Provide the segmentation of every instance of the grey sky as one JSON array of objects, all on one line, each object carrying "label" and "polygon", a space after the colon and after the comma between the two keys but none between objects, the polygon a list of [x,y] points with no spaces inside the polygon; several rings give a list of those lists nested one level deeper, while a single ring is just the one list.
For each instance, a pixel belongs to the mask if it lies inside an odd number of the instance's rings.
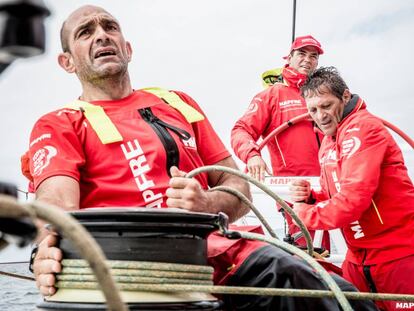
[{"label": "grey sky", "polygon": [[[2,143],[0,179],[17,183],[20,188],[26,188],[26,181],[20,174],[19,156],[27,149],[30,131],[34,123],[42,114],[60,107],[76,98],[80,93],[80,87],[75,76],[67,74],[57,64],[56,58],[60,51],[59,38],[60,25],[69,13],[82,4],[93,3],[104,7],[120,20],[125,36],[132,44],[134,52],[130,68],[133,86],[137,88],[156,86],[181,90],[192,96],[206,112],[225,144],[229,146],[231,128],[237,118],[241,116],[253,96],[261,90],[260,76],[263,71],[285,64],[281,57],[287,54],[290,47],[292,3],[286,0],[173,0],[95,1],[44,1],[53,14],[47,20],[47,51],[43,56],[17,61],[0,76],[1,112],[0,134]],[[397,125],[409,135],[414,138],[413,116],[414,112],[414,101],[411,95],[414,66],[412,55],[414,48],[414,2],[403,0],[347,0],[298,0],[296,35],[311,34],[320,40],[326,53],[320,59],[320,65],[336,65],[349,84],[351,90],[366,99],[370,111]],[[407,145],[402,144],[403,149],[409,151],[407,161],[414,164],[412,152]]]}]

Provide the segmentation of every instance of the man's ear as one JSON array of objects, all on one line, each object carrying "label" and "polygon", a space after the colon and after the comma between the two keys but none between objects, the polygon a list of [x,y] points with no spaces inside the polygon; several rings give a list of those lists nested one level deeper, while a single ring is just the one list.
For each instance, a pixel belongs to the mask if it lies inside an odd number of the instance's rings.
[{"label": "man's ear", "polygon": [[349,89],[345,89],[345,90],[342,96],[342,100],[346,105],[349,102],[352,96],[351,91],[350,93]]},{"label": "man's ear", "polygon": [[73,61],[72,55],[68,52],[63,52],[58,55],[58,62],[61,67],[67,72],[69,73],[73,73],[76,72],[76,68]]},{"label": "man's ear", "polygon": [[293,55],[289,54],[286,61],[287,61],[287,63],[290,67],[291,63],[292,56]]},{"label": "man's ear", "polygon": [[126,47],[128,59],[128,62],[130,62],[132,57],[132,47],[130,43],[130,42],[127,41],[126,43]]}]

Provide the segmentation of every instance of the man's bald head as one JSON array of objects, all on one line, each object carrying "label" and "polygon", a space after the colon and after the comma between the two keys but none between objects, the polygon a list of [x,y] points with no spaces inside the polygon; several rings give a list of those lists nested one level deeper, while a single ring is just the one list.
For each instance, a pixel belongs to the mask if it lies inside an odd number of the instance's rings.
[{"label": "man's bald head", "polygon": [[83,16],[85,16],[92,13],[105,13],[111,16],[113,16],[111,14],[104,9],[100,7],[91,5],[85,5],[73,11],[63,23],[61,27],[60,34],[61,45],[63,52],[69,52],[69,39],[70,31],[73,26],[73,22],[77,20]]}]

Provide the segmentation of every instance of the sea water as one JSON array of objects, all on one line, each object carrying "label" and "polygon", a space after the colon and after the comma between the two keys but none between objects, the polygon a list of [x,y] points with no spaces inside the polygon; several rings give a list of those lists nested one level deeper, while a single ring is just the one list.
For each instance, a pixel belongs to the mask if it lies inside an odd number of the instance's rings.
[{"label": "sea water", "polygon": [[[34,281],[19,279],[0,274],[0,311],[31,311],[36,309],[35,306],[41,299],[37,288]],[[8,264],[0,264],[0,271],[21,275],[29,276],[33,276],[28,269],[28,263]]]}]

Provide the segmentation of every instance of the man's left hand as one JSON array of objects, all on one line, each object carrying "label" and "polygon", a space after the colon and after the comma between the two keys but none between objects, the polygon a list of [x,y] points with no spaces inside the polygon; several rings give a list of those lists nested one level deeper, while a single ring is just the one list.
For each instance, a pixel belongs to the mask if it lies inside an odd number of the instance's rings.
[{"label": "man's left hand", "polygon": [[207,191],[205,191],[197,180],[193,178],[185,178],[186,173],[173,166],[170,171],[172,177],[170,180],[170,187],[166,190],[166,194],[168,198],[166,202],[168,207],[173,208],[180,208],[196,212],[208,212],[209,201],[209,197]]}]

